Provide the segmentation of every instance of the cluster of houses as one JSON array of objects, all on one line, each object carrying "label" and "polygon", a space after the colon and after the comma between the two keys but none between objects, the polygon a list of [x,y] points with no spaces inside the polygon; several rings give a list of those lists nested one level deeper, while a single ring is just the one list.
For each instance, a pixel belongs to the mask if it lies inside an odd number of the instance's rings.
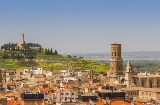
[{"label": "cluster of houses", "polygon": [[1,88],[0,97],[0,105],[113,105],[119,105],[115,102],[120,100],[122,104],[127,103],[131,104],[132,103],[137,103],[137,105],[141,105],[140,103],[136,102],[125,102],[125,92],[120,91],[120,86],[116,85],[109,85],[109,81],[106,76],[103,76],[103,74],[95,73],[94,74],[92,68],[89,70],[81,70],[78,68],[74,68],[66,70],[54,71],[43,70],[42,68],[27,68],[23,70],[13,71],[6,71],[2,69],[0,71],[0,83]]}]

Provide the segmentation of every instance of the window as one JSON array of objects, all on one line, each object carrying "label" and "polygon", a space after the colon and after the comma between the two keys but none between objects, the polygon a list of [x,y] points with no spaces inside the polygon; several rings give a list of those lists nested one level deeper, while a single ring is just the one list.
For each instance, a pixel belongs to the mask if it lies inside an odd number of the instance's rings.
[{"label": "window", "polygon": [[144,95],[147,95],[147,91],[146,94]]},{"label": "window", "polygon": [[152,88],[152,80],[150,80],[150,88]]},{"label": "window", "polygon": [[66,95],[69,95],[69,93],[66,93]]},{"label": "window", "polygon": [[143,91],[141,94],[144,95]]},{"label": "window", "polygon": [[144,87],[144,82],[146,81],[142,80],[142,87]]},{"label": "window", "polygon": [[71,94],[74,95],[74,93]]},{"label": "window", "polygon": [[158,79],[157,84],[157,88],[160,87],[160,81]]},{"label": "window", "polygon": [[63,95],[63,93],[60,94]]}]

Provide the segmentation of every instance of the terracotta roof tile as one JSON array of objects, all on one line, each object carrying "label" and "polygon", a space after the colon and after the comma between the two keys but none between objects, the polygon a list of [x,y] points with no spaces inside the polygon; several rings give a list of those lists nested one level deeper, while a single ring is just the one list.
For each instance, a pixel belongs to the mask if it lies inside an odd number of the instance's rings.
[{"label": "terracotta roof tile", "polygon": [[14,83],[9,83],[6,85],[10,86],[14,86],[16,84]]},{"label": "terracotta roof tile", "polygon": [[48,88],[40,88],[40,90],[39,88],[40,92],[45,93],[50,91],[50,89]]},{"label": "terracotta roof tile", "polygon": [[7,100],[7,105],[22,105],[22,100],[18,99],[16,100]]}]

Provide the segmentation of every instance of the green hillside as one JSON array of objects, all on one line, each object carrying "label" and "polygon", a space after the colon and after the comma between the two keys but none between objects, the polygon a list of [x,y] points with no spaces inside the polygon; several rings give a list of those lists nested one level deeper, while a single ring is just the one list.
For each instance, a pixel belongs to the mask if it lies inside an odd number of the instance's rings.
[{"label": "green hillside", "polygon": [[[51,70],[61,70],[70,68],[74,67],[78,67],[82,70],[87,70],[93,67],[95,72],[106,72],[109,68],[109,67],[102,63],[101,63],[91,60],[86,59],[82,57],[78,58],[74,56],[64,56],[57,54],[58,55],[53,54],[49,55],[44,52],[46,51],[40,51],[40,53],[37,49],[36,56],[34,59],[21,58],[19,59],[7,58],[6,60],[3,56],[5,52],[3,51],[5,50],[0,50],[0,68],[9,69],[17,70],[18,69],[22,69],[26,67],[43,67],[44,69]],[[9,51],[8,52],[9,54]]]}]

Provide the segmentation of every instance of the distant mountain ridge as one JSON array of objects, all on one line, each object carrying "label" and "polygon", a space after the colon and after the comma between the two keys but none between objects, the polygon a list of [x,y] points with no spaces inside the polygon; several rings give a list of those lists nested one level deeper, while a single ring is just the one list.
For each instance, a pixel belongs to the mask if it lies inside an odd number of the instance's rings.
[{"label": "distant mountain ridge", "polygon": [[[137,52],[122,52],[122,56],[123,60],[160,60],[160,51],[141,51]],[[110,52],[105,52],[107,53],[85,53],[79,54],[81,53],[77,54],[79,53],[75,54],[71,54],[71,55],[81,57],[87,58],[93,60],[109,60],[110,58]]]}]

